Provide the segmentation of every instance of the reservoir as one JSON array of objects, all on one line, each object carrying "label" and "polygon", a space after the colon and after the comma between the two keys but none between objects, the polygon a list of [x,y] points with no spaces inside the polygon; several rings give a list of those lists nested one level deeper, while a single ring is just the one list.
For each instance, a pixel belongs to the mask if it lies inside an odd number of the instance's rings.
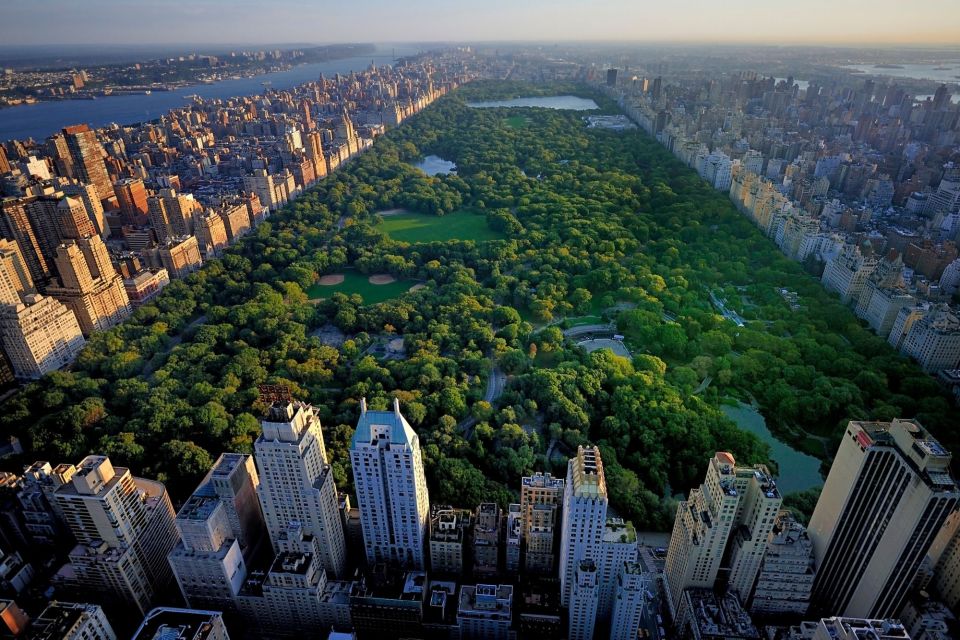
[{"label": "reservoir", "polygon": [[124,125],[153,120],[173,109],[186,106],[193,95],[206,99],[220,99],[259,94],[266,89],[288,89],[307,82],[316,81],[322,73],[325,77],[364,70],[372,64],[379,66],[392,64],[396,57],[416,54],[419,50],[409,46],[399,46],[395,49],[385,45],[378,46],[372,54],[296,66],[288,70],[246,78],[230,79],[210,84],[199,84],[168,91],[154,91],[149,95],[142,94],[110,96],[89,100],[63,100],[16,106],[0,109],[0,140],[33,138],[40,141],[68,125],[84,123],[98,128],[113,123]]},{"label": "reservoir", "polygon": [[741,403],[735,407],[724,405],[720,407],[721,411],[742,429],[751,432],[770,447],[770,456],[778,465],[777,485],[782,495],[824,485],[820,472],[820,460],[805,453],[796,450],[775,438],[766,425],[763,416],[751,405]]},{"label": "reservoir", "polygon": [[593,100],[570,95],[560,96],[530,97],[505,100],[471,102],[467,105],[474,108],[517,107],[537,107],[562,110],[572,110],[579,111],[594,110],[600,108]]}]

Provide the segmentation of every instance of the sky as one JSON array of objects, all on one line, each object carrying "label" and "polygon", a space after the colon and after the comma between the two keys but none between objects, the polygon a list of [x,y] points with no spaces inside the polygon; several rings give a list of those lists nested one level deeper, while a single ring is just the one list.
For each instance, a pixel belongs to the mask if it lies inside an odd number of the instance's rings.
[{"label": "sky", "polygon": [[251,44],[364,42],[519,41],[615,40],[619,41],[793,44],[896,44],[960,45],[960,0],[345,0],[0,0],[0,42],[6,45],[47,44]]}]

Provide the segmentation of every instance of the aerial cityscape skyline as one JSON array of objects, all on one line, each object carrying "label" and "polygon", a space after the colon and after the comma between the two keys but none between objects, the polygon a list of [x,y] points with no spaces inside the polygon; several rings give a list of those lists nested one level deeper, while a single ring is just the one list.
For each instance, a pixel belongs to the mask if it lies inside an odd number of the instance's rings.
[{"label": "aerial cityscape skyline", "polygon": [[361,0],[325,6],[303,0],[176,0],[132,5],[115,0],[14,2],[0,9],[0,455],[0,639],[39,640],[960,640],[960,126],[960,8],[949,2],[704,2],[465,2]]}]

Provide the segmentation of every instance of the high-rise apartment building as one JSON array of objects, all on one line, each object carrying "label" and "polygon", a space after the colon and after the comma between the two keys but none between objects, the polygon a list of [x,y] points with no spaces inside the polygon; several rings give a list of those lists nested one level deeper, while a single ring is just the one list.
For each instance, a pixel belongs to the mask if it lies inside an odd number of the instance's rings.
[{"label": "high-rise apartment building", "polygon": [[106,239],[110,233],[105,217],[102,201],[95,185],[87,183],[60,180],[59,187],[65,195],[77,199],[82,203],[91,222],[95,233]]},{"label": "high-rise apartment building", "polygon": [[235,601],[247,576],[247,562],[251,558],[265,531],[259,500],[256,493],[259,483],[252,456],[228,453],[222,455],[195,491],[178,512],[175,522],[182,541],[169,553],[168,559],[185,601],[193,608],[208,608],[226,612],[235,612]]},{"label": "high-rise apartment building", "polygon": [[351,459],[358,506],[360,510],[364,542],[368,565],[384,562],[421,570],[426,566],[424,557],[429,513],[429,501],[423,467],[423,461],[417,434],[400,413],[399,401],[395,399],[392,411],[375,411],[367,409],[365,400],[361,400],[361,415],[351,443]]},{"label": "high-rise apartment building", "polygon": [[0,201],[0,235],[18,243],[26,265],[34,282],[43,283],[50,277],[50,267],[44,254],[40,243],[35,233],[26,208],[26,203],[23,199],[15,198],[7,198]]},{"label": "high-rise apartment building", "polygon": [[201,267],[203,262],[196,236],[179,236],[170,240],[158,249],[156,256],[171,278],[184,278]]},{"label": "high-rise apartment building", "polygon": [[598,608],[600,584],[597,566],[593,560],[586,558],[578,561],[570,596],[568,616],[568,640],[593,640]]},{"label": "high-rise apartment building", "polygon": [[60,285],[48,287],[48,293],[70,308],[76,315],[82,331],[87,337],[95,332],[109,329],[125,319],[133,312],[122,278],[113,266],[107,248],[99,236],[93,235],[62,244],[57,249],[54,260],[60,277]]},{"label": "high-rise apartment building", "polygon": [[840,612],[848,616],[876,618],[897,615],[923,561],[945,519],[956,507],[960,493],[950,473],[951,456],[917,421],[895,420],[888,423],[850,421],[807,530],[813,545],[817,568],[813,592],[815,610]]},{"label": "high-rise apartment building", "polygon": [[71,239],[76,240],[81,238],[99,234],[88,214],[84,203],[77,198],[65,197],[58,202],[56,211],[57,217],[56,223],[59,228],[59,238],[64,239]]},{"label": "high-rise apartment building", "polygon": [[228,244],[228,238],[224,221],[222,217],[211,209],[195,216],[195,228],[197,241],[199,246],[204,254],[211,253],[217,256]]},{"label": "high-rise apartment building", "polygon": [[504,517],[504,572],[508,575],[516,575],[520,568],[522,537],[521,533],[522,525],[521,509],[518,503],[510,503]]},{"label": "high-rise apartment building", "polygon": [[84,182],[94,184],[101,199],[106,200],[114,196],[113,186],[109,176],[104,158],[105,152],[97,137],[96,132],[86,125],[74,125],[63,129],[63,133],[67,147],[73,160],[73,164],[79,179]]},{"label": "high-rise apartment building", "polygon": [[564,492],[560,555],[561,605],[569,606],[577,571],[582,560],[590,559],[596,562],[605,529],[608,498],[603,466],[599,449],[593,446],[579,446],[576,457],[569,459]]},{"label": "high-rise apartment building", "polygon": [[765,467],[737,467],[733,455],[718,451],[710,461],[704,483],[691,491],[688,500],[679,503],[666,561],[665,571],[674,607],[680,607],[683,590],[690,588],[714,588],[726,554],[729,564],[729,586],[746,600],[753,587],[767,539],[782,501],[776,486]]},{"label": "high-rise apartment building", "polygon": [[537,472],[532,476],[522,477],[520,506],[522,521],[521,534],[525,550],[524,563],[525,571],[540,574],[548,574],[554,571],[555,564],[554,546],[558,515],[563,500],[564,482],[561,478],[554,478],[548,473]]},{"label": "high-rise apartment building", "polygon": [[345,541],[332,470],[328,462],[319,418],[311,405],[299,402],[275,403],[261,422],[262,433],[254,445],[256,461],[260,479],[259,494],[267,529],[276,551],[280,551],[278,540],[294,524],[299,524],[304,535],[316,539],[321,566],[330,576],[341,577],[345,572],[346,552]]},{"label": "high-rise apartment building", "polygon": [[175,516],[170,499],[162,483],[134,477],[129,469],[113,466],[106,456],[88,456],[76,467],[68,467],[57,475],[66,482],[56,490],[54,497],[68,527],[78,544],[69,554],[70,571],[60,572],[66,582],[101,598],[109,598],[112,604],[122,604],[143,614],[149,609],[154,600],[171,587],[172,575],[166,556],[180,539],[174,523]]},{"label": "high-rise apartment building", "polygon": [[0,341],[17,378],[24,379],[34,379],[71,363],[85,343],[75,314],[55,299],[36,294],[27,264],[16,241],[0,240]]},{"label": "high-rise apartment building", "polygon": [[143,180],[138,178],[126,178],[115,183],[114,187],[121,213],[126,224],[145,224],[149,212],[148,201],[148,195]]},{"label": "high-rise apartment building", "polygon": [[788,614],[803,615],[809,608],[815,572],[813,547],[805,528],[793,518],[788,510],[778,513],[773,529],[769,535],[761,566],[751,598],[750,612],[757,614],[772,615]]}]

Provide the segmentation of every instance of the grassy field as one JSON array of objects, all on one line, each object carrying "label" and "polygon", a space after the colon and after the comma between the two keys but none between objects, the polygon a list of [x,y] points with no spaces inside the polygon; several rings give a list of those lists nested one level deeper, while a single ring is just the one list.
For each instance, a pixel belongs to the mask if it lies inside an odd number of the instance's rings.
[{"label": "grassy field", "polygon": [[485,215],[466,209],[462,209],[443,216],[436,216],[414,212],[410,212],[384,217],[378,228],[394,240],[412,243],[457,240],[473,240],[477,242],[504,238],[502,234],[488,227]]},{"label": "grassy field", "polygon": [[518,129],[526,127],[528,123],[526,117],[518,115],[514,116],[506,117],[505,122],[507,126],[516,129]]},{"label": "grassy field", "polygon": [[417,283],[411,280],[399,280],[392,283],[381,285],[371,284],[368,279],[369,276],[352,270],[343,270],[344,280],[341,284],[326,286],[315,284],[308,289],[307,293],[310,299],[324,299],[339,291],[348,295],[356,293],[362,296],[365,304],[374,304],[399,297]]}]

